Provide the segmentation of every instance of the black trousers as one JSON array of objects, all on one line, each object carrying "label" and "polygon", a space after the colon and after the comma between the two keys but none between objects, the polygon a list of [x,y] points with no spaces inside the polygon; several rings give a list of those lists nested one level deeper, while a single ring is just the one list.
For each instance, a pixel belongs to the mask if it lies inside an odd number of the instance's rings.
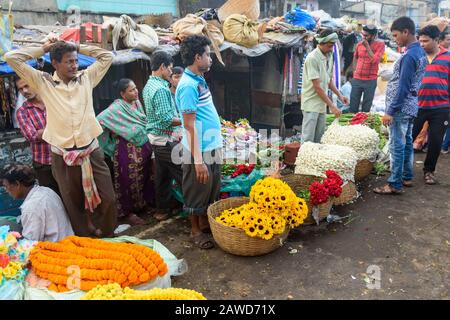
[{"label": "black trousers", "polygon": [[416,139],[423,127],[423,126],[427,120],[429,124],[428,141],[428,149],[423,170],[425,173],[429,172],[433,173],[435,170],[437,162],[439,157],[442,144],[445,133],[449,120],[450,109],[437,109],[427,110],[419,109],[418,115],[415,121],[413,129],[413,140]]},{"label": "black trousers", "polygon": [[171,157],[172,153],[172,149],[179,143],[168,143],[164,146],[152,145],[155,157],[155,166],[156,171],[155,175],[156,205],[157,209],[170,209],[170,203],[172,199],[171,188],[171,183],[173,179],[181,186],[183,173],[181,164],[178,165],[173,162]]},{"label": "black trousers", "polygon": [[50,188],[54,191],[60,196],[61,196],[58,185],[54,177],[53,177],[51,165],[44,165],[33,161],[33,167],[36,173],[37,178],[40,186],[42,186]]}]

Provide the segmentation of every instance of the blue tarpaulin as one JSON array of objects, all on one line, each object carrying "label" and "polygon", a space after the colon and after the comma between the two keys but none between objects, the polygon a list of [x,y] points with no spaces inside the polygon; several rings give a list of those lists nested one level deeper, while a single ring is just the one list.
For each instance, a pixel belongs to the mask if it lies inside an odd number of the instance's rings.
[{"label": "blue tarpaulin", "polygon": [[[80,54],[78,56],[79,68],[82,69],[86,68],[92,64],[96,61],[96,59],[91,57]],[[15,74],[15,73],[11,67],[5,62],[1,63],[0,64],[0,75],[11,75]],[[43,58],[46,64],[51,64],[50,58],[49,57],[49,53],[45,54]],[[27,62],[27,63],[33,67],[36,67],[37,63],[36,60],[31,60]]]}]

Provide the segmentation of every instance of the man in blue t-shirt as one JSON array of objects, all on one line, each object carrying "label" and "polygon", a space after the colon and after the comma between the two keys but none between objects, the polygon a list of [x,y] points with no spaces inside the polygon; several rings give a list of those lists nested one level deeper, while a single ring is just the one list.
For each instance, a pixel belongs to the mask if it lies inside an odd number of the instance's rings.
[{"label": "man in blue t-shirt", "polygon": [[222,141],[220,119],[214,105],[210,91],[204,77],[204,73],[208,72],[212,64],[212,60],[210,56],[210,40],[202,36],[192,36],[185,39],[180,48],[181,55],[183,62],[187,67],[178,85],[176,92],[176,103],[182,115],[183,131],[183,161],[182,165],[183,173],[183,188],[184,208],[189,214],[192,229],[191,236],[194,243],[201,249],[209,249],[215,246],[212,240],[207,234],[210,230],[206,213],[208,206],[217,200],[220,194]]}]

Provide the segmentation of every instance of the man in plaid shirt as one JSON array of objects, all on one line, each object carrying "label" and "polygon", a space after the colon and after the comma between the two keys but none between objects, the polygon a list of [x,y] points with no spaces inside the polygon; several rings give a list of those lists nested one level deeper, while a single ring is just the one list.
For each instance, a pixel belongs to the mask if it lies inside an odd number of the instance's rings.
[{"label": "man in plaid shirt", "polygon": [[59,188],[52,174],[51,167],[51,148],[49,144],[42,139],[43,132],[46,126],[46,109],[44,103],[40,98],[29,86],[25,81],[19,78],[16,78],[16,86],[20,92],[26,99],[22,106],[17,111],[17,120],[21,131],[24,136],[30,143],[32,151],[33,167],[36,173],[40,185],[51,188],[57,193],[59,194]]},{"label": "man in plaid shirt", "polygon": [[363,95],[362,112],[369,112],[371,109],[377,85],[378,71],[380,62],[385,52],[385,46],[384,42],[377,40],[378,29],[374,25],[364,26],[363,33],[364,40],[357,45],[354,56],[354,77],[352,81],[352,89],[350,103],[350,112],[357,113],[359,110],[361,99]]},{"label": "man in plaid shirt", "polygon": [[168,218],[170,208],[171,196],[171,183],[174,178],[181,187],[182,173],[181,164],[175,164],[172,160],[172,151],[179,142],[180,137],[181,123],[170,88],[170,78],[172,74],[173,60],[169,53],[160,51],[153,54],[151,62],[152,75],[149,79],[143,91],[143,97],[148,120],[147,129],[149,140],[152,146],[155,157],[156,167],[155,179],[156,199],[156,204],[159,211],[154,217],[158,220],[164,220]]}]

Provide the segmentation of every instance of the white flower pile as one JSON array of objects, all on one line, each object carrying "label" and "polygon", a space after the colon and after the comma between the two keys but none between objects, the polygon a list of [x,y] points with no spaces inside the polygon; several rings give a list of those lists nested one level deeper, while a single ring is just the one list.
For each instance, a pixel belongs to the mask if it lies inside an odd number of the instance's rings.
[{"label": "white flower pile", "polygon": [[344,146],[350,147],[355,150],[358,156],[358,160],[364,160],[375,161],[379,151],[378,148],[380,142],[379,137],[376,131],[364,125],[356,125],[342,126],[337,123],[333,123],[328,129],[323,136],[321,142],[325,144]]},{"label": "white flower pile", "polygon": [[354,177],[355,169],[358,159],[356,152],[352,148],[343,146],[320,144],[309,142],[307,142],[301,145],[296,162],[295,174],[310,175],[321,177],[326,177],[325,172],[328,170],[333,170],[339,174],[344,181],[354,181]]}]

